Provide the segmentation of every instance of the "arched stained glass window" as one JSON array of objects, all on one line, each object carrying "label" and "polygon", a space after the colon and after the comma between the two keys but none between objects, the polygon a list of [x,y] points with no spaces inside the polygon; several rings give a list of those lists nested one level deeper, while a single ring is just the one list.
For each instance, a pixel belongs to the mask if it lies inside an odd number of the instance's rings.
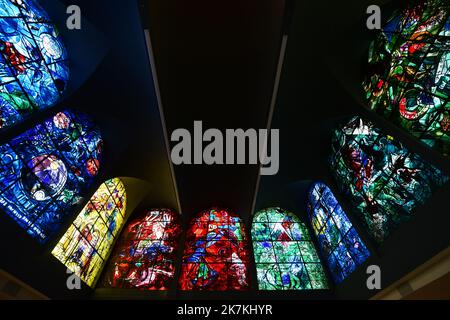
[{"label": "arched stained glass window", "polygon": [[108,287],[125,288],[135,288],[147,290],[168,290],[174,277],[176,253],[181,229],[178,218],[178,214],[173,211],[164,209],[159,210],[155,209],[146,212],[141,216],[128,223],[116,245],[108,265],[103,282],[104,286]]},{"label": "arched stained glass window", "polygon": [[66,214],[75,205],[81,200],[81,196],[91,185],[99,169],[102,147],[102,139],[98,128],[83,114],[64,111],[47,120],[13,139],[8,143],[0,146],[0,207],[31,235],[43,243],[60,228]]},{"label": "arched stained glass window", "polygon": [[73,272],[89,286],[94,286],[98,276],[112,248],[112,246],[125,220],[126,206],[126,196],[125,187],[122,181],[118,178],[114,178],[103,183],[91,198],[64,235],[52,251],[53,255],[69,269]]},{"label": "arched stained glass window", "polygon": [[371,109],[384,116],[430,146],[438,150],[445,155],[450,155],[450,19],[450,2],[446,0],[428,0],[418,5],[408,4],[407,8],[400,12],[396,12],[384,28],[379,37],[372,43],[370,48],[368,76],[364,84]]},{"label": "arched stained glass window", "polygon": [[253,247],[257,272],[258,284],[260,290],[293,290],[316,289],[328,289],[327,280],[322,265],[308,231],[307,227],[302,223],[298,217],[291,213],[279,208],[269,208],[256,213],[253,219],[251,234],[252,235]]},{"label": "arched stained glass window", "polygon": [[66,87],[69,77],[69,73],[66,50],[61,40],[59,33],[43,9],[34,0],[23,0],[19,1],[7,0],[0,0],[0,129],[12,126],[36,110],[52,106],[58,101]]},{"label": "arched stained glass window", "polygon": [[308,204],[309,218],[315,234],[317,238],[322,255],[327,264],[336,284],[341,282],[346,278],[361,264],[370,256],[370,252],[360,238],[357,232],[331,191],[325,184],[318,182],[312,186],[308,196],[309,199]]},{"label": "arched stained glass window", "polygon": [[413,211],[417,206],[426,202],[436,188],[442,186],[448,181],[448,177],[435,167],[426,162],[418,155],[410,152],[391,136],[384,134],[370,123],[359,118],[353,118],[349,123],[335,131],[333,139],[333,152],[331,160],[331,168],[340,189],[350,200],[363,219],[369,232],[379,244],[389,235],[392,230],[411,218]]},{"label": "arched stained glass window", "polygon": [[249,253],[247,245],[247,238],[242,220],[233,214],[225,210],[216,209],[201,212],[198,217],[194,219],[187,231],[186,241],[180,278],[179,283],[181,290],[210,290],[214,291],[237,290],[245,290],[249,288],[249,278],[248,271]]}]

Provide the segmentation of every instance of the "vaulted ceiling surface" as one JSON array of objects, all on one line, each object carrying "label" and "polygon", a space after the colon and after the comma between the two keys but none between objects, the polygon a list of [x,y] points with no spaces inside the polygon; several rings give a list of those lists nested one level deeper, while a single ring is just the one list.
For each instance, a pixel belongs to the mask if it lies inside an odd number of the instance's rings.
[{"label": "vaulted ceiling surface", "polygon": [[[276,0],[246,0],[213,1],[199,0],[190,1],[172,0],[142,1],[142,10],[144,19],[150,32],[166,122],[169,136],[176,128],[185,128],[193,132],[193,124],[195,120],[203,121],[203,128],[233,129],[238,128],[265,128],[272,94],[276,67],[281,43],[284,8],[284,1]],[[250,212],[258,170],[258,166],[227,166],[185,165],[175,167],[181,205],[184,215],[189,216],[212,205],[228,207],[246,217]]]}]

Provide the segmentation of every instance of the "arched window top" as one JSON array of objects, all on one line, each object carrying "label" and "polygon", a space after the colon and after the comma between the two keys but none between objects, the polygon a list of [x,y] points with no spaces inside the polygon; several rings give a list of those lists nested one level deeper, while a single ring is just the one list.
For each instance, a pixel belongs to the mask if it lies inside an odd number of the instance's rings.
[{"label": "arched window top", "polygon": [[127,198],[123,182],[118,178],[114,178],[103,183],[94,194],[64,235],[52,251],[53,255],[69,269],[88,285],[93,287],[104,264],[109,255],[113,244],[125,220]]},{"label": "arched window top", "polygon": [[67,85],[69,78],[69,72],[66,49],[57,30],[43,9],[35,1],[29,0],[15,1],[1,0],[0,9],[0,129],[10,127],[35,111],[55,105],[60,98]]},{"label": "arched window top", "polygon": [[442,186],[448,181],[448,177],[435,167],[426,162],[418,155],[410,152],[391,136],[384,134],[371,123],[356,117],[346,124],[335,131],[333,141],[331,164],[333,174],[341,191],[349,198],[354,208],[359,212],[371,235],[378,243],[383,242],[390,233],[402,223],[410,219],[415,208],[426,201],[437,187]]},{"label": "arched window top", "polygon": [[[254,216],[253,220],[251,233],[252,235],[252,240],[259,239],[263,240],[266,239],[270,239],[276,241],[295,241],[310,240],[308,230],[304,223],[294,214],[281,208],[275,207],[258,211]],[[270,228],[264,226],[269,224]],[[258,228],[262,226],[262,229]]]},{"label": "arched window top", "polygon": [[406,9],[396,12],[384,28],[380,35],[371,45],[370,49],[368,75],[364,84],[371,109],[382,115],[446,156],[450,155],[450,48],[448,44],[450,40],[450,5],[448,0],[434,0],[423,2],[419,4],[408,4]]},{"label": "arched window top", "polygon": [[267,208],[269,209],[264,209],[259,211],[254,215],[253,219],[253,223],[276,222],[283,222],[283,221],[295,223],[302,223],[298,217],[294,214],[290,212],[284,210],[280,208]]},{"label": "arched window top", "polygon": [[135,219],[128,223],[116,245],[103,280],[103,285],[107,287],[124,288],[136,288],[146,290],[168,290],[173,280],[175,271],[175,263],[179,237],[181,233],[181,227],[179,223],[178,214],[172,210],[162,209],[154,209],[145,212]]},{"label": "arched window top", "polygon": [[296,215],[280,208],[270,208],[259,211],[255,214],[252,225],[252,237],[253,247],[257,272],[258,284],[260,290],[294,290],[317,289],[324,289],[328,288],[326,276],[307,228]]},{"label": "arched window top", "polygon": [[310,222],[318,241],[320,250],[325,261],[329,268],[334,280],[337,284],[341,282],[346,278],[361,264],[371,255],[367,248],[350,221],[328,186],[321,182],[317,182],[312,185],[308,195],[308,209]]},{"label": "arched window top", "polygon": [[79,203],[81,197],[91,185],[98,172],[101,161],[102,147],[102,138],[99,130],[87,116],[70,111],[64,111],[47,120],[13,139],[8,143],[0,146],[0,207],[31,235],[44,243],[49,237],[59,230],[65,217],[72,207]]},{"label": "arched window top", "polygon": [[187,231],[185,248],[183,257],[183,261],[179,283],[181,290],[207,290],[212,291],[245,290],[249,288],[248,266],[249,260],[249,254],[244,225],[240,218],[233,213],[223,209],[214,208],[202,212],[194,219]]}]

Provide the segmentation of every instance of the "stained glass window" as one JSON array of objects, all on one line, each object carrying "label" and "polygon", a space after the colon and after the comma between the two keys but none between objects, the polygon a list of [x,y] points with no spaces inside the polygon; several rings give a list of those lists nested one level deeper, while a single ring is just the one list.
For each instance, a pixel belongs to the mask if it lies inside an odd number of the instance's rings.
[{"label": "stained glass window", "polygon": [[44,10],[33,0],[0,0],[0,129],[8,127],[18,122],[36,110],[52,106],[58,101],[67,85],[69,74],[66,50],[61,40],[59,33]]},{"label": "stained glass window", "polygon": [[448,178],[439,170],[426,162],[418,155],[410,152],[391,136],[384,134],[370,123],[359,118],[353,118],[349,123],[335,131],[333,139],[333,154],[331,160],[332,171],[342,192],[349,198],[353,205],[360,214],[374,240],[380,243],[389,235],[392,230],[411,218],[413,211],[417,206],[425,203],[431,196],[434,190],[447,182]]},{"label": "stained glass window", "polygon": [[146,290],[168,290],[174,277],[176,255],[181,228],[178,219],[178,214],[171,210],[163,209],[157,210],[155,209],[147,211],[142,215],[128,223],[116,245],[106,271],[103,283],[106,287],[127,288],[136,288]]},{"label": "stained glass window", "polygon": [[446,0],[429,0],[417,5],[409,4],[407,8],[394,14],[393,18],[386,25],[378,38],[372,43],[370,48],[368,76],[364,84],[371,109],[384,116],[405,129],[428,145],[438,150],[445,155],[450,155],[450,6],[450,2]]},{"label": "stained glass window", "polygon": [[187,232],[186,241],[180,278],[179,282],[181,290],[211,290],[215,291],[236,290],[245,290],[249,288],[249,277],[248,273],[249,253],[247,245],[247,239],[243,222],[240,218],[228,211],[219,209],[212,209],[201,213],[193,220]]},{"label": "stained glass window", "polygon": [[94,286],[98,276],[112,248],[112,246],[125,220],[126,206],[126,194],[123,182],[119,178],[114,178],[103,183],[91,198],[53,250],[52,254],[68,268],[84,281],[89,286]]},{"label": "stained glass window", "polygon": [[319,247],[323,257],[326,262],[336,284],[340,283],[345,279],[361,264],[370,256],[370,253],[340,205],[331,191],[324,183],[317,182],[312,187],[309,193],[308,209],[310,222],[312,226],[319,243]]},{"label": "stained glass window", "polygon": [[43,243],[61,227],[61,223],[72,207],[80,202],[81,196],[91,185],[98,172],[101,159],[102,139],[98,128],[83,114],[64,111],[47,120],[13,139],[8,143],[0,146],[0,207],[13,218],[31,235]]},{"label": "stained glass window", "polygon": [[326,277],[320,260],[310,236],[307,228],[296,215],[279,208],[267,208],[256,213],[253,219],[251,234],[252,235],[253,247],[257,272],[258,284],[260,290],[293,290],[316,289],[324,289],[328,288]]}]

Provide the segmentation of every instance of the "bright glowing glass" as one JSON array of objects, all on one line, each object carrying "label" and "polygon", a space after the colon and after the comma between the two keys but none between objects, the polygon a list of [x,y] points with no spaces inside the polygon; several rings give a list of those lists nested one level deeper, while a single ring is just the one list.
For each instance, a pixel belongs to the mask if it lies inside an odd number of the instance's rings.
[{"label": "bright glowing glass", "polygon": [[103,283],[106,287],[125,288],[136,288],[146,290],[168,290],[172,282],[174,276],[176,252],[181,231],[181,227],[178,220],[178,214],[173,211],[164,209],[155,209],[144,212],[144,214],[128,223],[116,245],[108,266]]},{"label": "bright glowing glass", "polygon": [[215,209],[210,209],[199,214],[198,218],[194,219],[187,232],[185,249],[183,257],[183,261],[179,283],[181,290],[199,290],[220,291],[247,290],[249,286],[248,266],[249,262],[249,254],[244,226],[240,218],[225,210]]},{"label": "bright glowing glass", "polygon": [[91,198],[87,204],[52,251],[53,255],[88,285],[93,287],[104,264],[112,248],[112,246],[125,220],[126,206],[126,194],[123,182],[119,178],[114,178],[103,183]]},{"label": "bright glowing glass", "polygon": [[6,0],[0,0],[0,129],[10,127],[35,111],[55,105],[60,98],[67,85],[69,74],[66,50],[61,40],[59,33],[43,9],[34,0],[22,0],[18,1]]},{"label": "bright glowing glass", "polygon": [[429,199],[436,188],[442,186],[448,181],[448,177],[439,170],[425,161],[418,155],[410,152],[391,136],[384,134],[370,123],[359,118],[353,118],[350,122],[336,130],[334,134],[331,161],[331,168],[340,189],[360,214],[374,240],[381,244],[392,231],[404,222],[410,220],[414,210],[417,206],[423,204]]},{"label": "bright glowing glass", "polygon": [[419,4],[407,4],[406,9],[396,12],[384,28],[380,35],[372,44],[370,48],[368,75],[364,84],[371,109],[382,115],[428,145],[445,155],[450,155],[450,10],[450,2],[446,0],[429,0]]},{"label": "bright glowing glass", "polygon": [[296,215],[279,208],[269,208],[257,212],[254,217],[251,230],[258,281],[259,290],[294,290],[317,289],[327,289],[328,287],[326,276],[319,257],[310,236],[307,228]]},{"label": "bright glowing glass", "polygon": [[92,185],[94,178],[97,174],[101,160],[102,142],[100,131],[85,115],[65,110],[13,139],[8,143],[0,146],[0,207],[31,235],[44,243],[49,237],[59,230],[64,219],[73,207],[81,201],[81,196]]},{"label": "bright glowing glass", "polygon": [[320,251],[330,270],[334,280],[337,284],[341,282],[346,278],[361,264],[370,256],[370,252],[361,239],[350,221],[331,191],[324,183],[317,182],[312,187],[309,193],[308,207],[310,223],[318,240]]}]

